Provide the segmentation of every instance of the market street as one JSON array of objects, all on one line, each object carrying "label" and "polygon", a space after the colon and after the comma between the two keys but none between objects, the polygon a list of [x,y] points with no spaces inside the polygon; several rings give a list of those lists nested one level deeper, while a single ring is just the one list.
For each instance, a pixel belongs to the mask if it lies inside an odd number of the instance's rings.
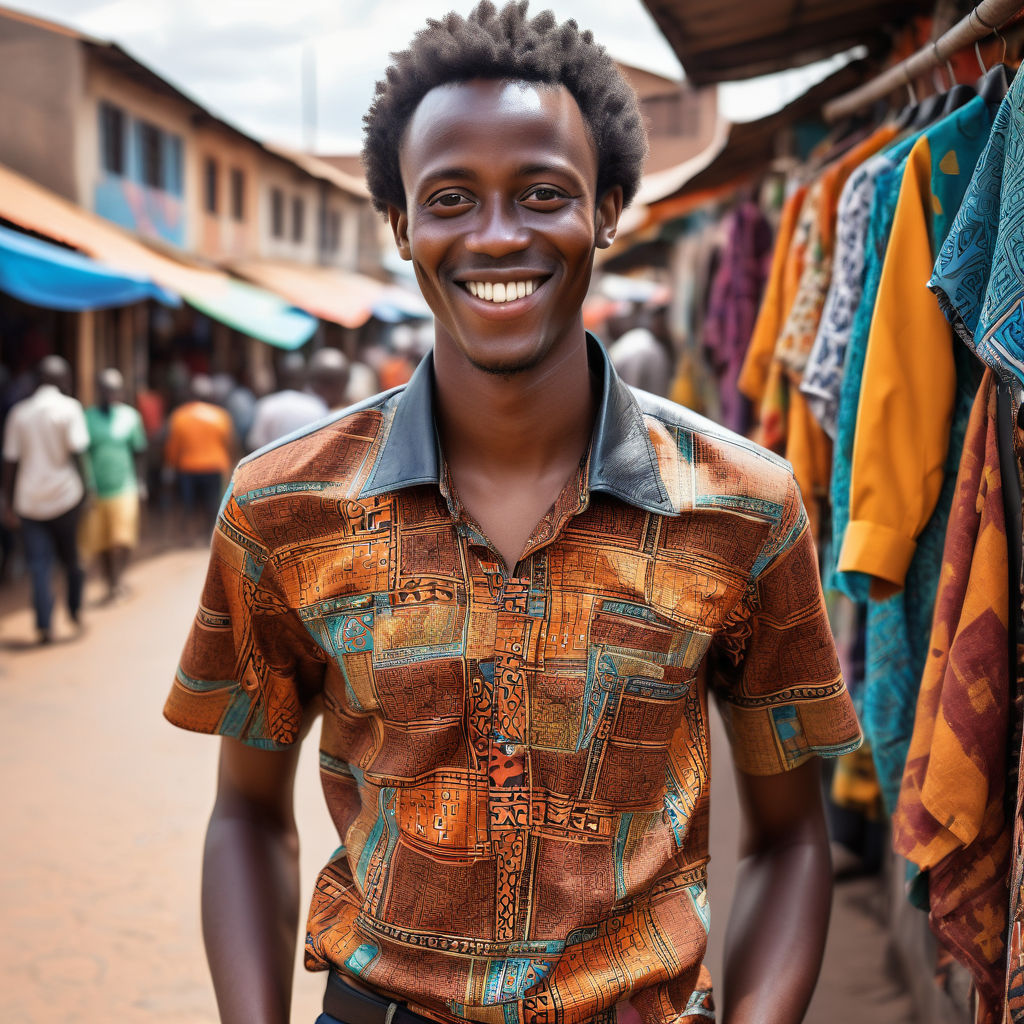
[{"label": "market street", "polygon": [[[175,730],[159,713],[199,593],[207,552],[192,549],[165,553],[134,566],[129,575],[135,594],[124,606],[94,609],[87,593],[87,635],[68,641],[68,625],[58,618],[56,644],[44,649],[27,646],[33,630],[27,609],[0,617],[0,714],[8,729],[0,754],[0,786],[5,795],[6,817],[0,854],[0,896],[4,926],[0,931],[0,1014],[4,1024],[158,1024],[212,1024],[217,1018],[201,944],[198,893],[202,836],[213,793],[217,741]],[[837,887],[825,970],[807,1024],[910,1024],[909,1001],[885,970],[887,935],[871,909],[882,902],[877,882],[859,881]],[[716,783],[713,790],[712,893],[715,916],[708,964],[719,979],[737,830],[735,798],[721,731],[716,718]],[[315,742],[303,751],[297,800],[304,900],[319,868],[338,844],[317,783]],[[298,971],[293,1009],[294,1024],[312,1024],[318,1012],[323,977]]]}]

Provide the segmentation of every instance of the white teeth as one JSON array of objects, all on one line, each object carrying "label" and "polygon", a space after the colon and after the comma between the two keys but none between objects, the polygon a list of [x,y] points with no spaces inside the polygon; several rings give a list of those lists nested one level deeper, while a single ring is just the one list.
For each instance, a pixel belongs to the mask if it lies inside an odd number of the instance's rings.
[{"label": "white teeth", "polygon": [[508,302],[531,295],[536,289],[538,282],[534,280],[512,282],[497,282],[499,283],[469,281],[465,283],[467,290],[475,297],[497,303],[503,303]]}]

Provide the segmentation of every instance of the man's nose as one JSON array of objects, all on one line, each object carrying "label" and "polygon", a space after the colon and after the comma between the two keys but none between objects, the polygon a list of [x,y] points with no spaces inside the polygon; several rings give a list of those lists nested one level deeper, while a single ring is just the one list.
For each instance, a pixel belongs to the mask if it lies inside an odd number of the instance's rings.
[{"label": "man's nose", "polygon": [[494,257],[498,257],[525,249],[529,241],[529,233],[518,214],[515,206],[503,201],[495,200],[482,205],[472,229],[466,237],[465,244],[470,251]]}]

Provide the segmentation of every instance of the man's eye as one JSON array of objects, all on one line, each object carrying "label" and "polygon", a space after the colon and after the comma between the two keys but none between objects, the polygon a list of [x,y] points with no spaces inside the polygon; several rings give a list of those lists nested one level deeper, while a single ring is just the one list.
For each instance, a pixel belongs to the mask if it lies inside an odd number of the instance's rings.
[{"label": "man's eye", "polygon": [[437,196],[431,201],[431,205],[439,205],[445,207],[455,207],[466,201],[464,196],[458,193],[442,193]]},{"label": "man's eye", "polygon": [[558,190],[551,187],[539,186],[530,190],[527,194],[526,198],[544,202],[564,198],[563,194]]}]

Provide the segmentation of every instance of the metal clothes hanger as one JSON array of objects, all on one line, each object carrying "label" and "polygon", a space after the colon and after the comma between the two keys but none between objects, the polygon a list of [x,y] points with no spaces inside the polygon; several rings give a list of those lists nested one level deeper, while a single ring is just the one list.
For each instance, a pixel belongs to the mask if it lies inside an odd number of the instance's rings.
[{"label": "metal clothes hanger", "polygon": [[904,69],[905,81],[905,85],[908,95],[908,103],[901,111],[896,120],[896,127],[901,131],[909,128],[916,116],[919,106],[917,95],[912,82]]},{"label": "metal clothes hanger", "polygon": [[946,100],[942,112],[945,117],[977,96],[977,92],[975,88],[969,85],[957,82],[954,69],[948,57],[945,61],[945,67],[952,86],[946,96]]},{"label": "metal clothes hanger", "polygon": [[986,69],[981,56],[979,41],[974,42],[975,55],[982,73],[975,86],[978,95],[990,104],[999,104],[1007,93],[1013,77],[1013,71],[1006,66],[1005,61],[1007,49],[1006,40],[999,32],[997,27],[988,24],[978,13],[977,8],[973,8],[971,13],[983,27],[988,28],[1004,44],[1001,60],[990,69]]}]

